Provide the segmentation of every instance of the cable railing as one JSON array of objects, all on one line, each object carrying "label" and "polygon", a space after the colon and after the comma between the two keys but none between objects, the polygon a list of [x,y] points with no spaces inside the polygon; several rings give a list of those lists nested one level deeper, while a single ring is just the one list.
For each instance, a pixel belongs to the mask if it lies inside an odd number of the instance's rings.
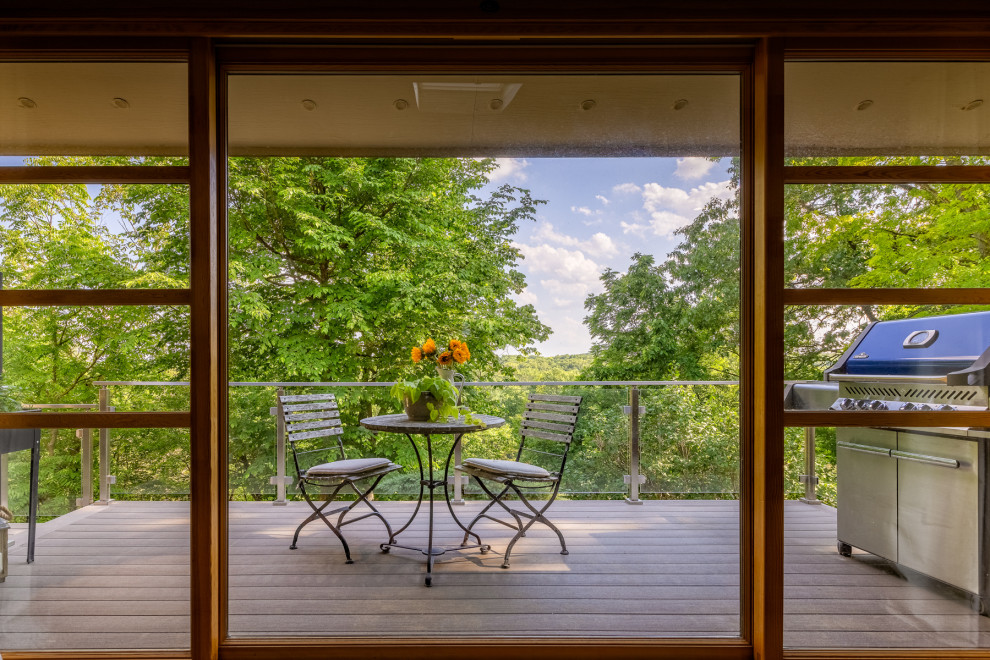
[{"label": "cable railing", "polygon": [[[702,380],[692,381],[658,380],[654,381],[467,381],[464,388],[593,388],[613,391],[624,388],[620,403],[614,394],[608,399],[607,412],[599,412],[607,431],[616,434],[624,431],[625,438],[621,448],[612,440],[613,453],[607,457],[613,469],[620,462],[625,465],[621,486],[587,487],[565,491],[571,495],[622,497],[629,504],[641,504],[643,496],[701,496],[738,497],[737,485],[709,492],[701,488],[674,490],[660,486],[647,487],[651,469],[643,465],[644,453],[656,452],[655,442],[661,434],[653,428],[664,423],[665,417],[678,414],[679,410],[661,410],[670,401],[644,400],[656,396],[656,391],[670,388],[737,387],[738,380]],[[79,429],[81,497],[76,500],[77,506],[108,503],[112,500],[111,489],[117,480],[111,468],[111,446],[114,430],[100,429],[94,434],[92,429]],[[286,474],[287,459],[284,429],[280,428],[273,404],[267,412],[272,421],[270,450],[274,453],[274,465],[267,484],[275,490],[256,494],[271,499],[274,505],[282,505],[288,501],[293,478]],[[276,393],[295,388],[322,388],[347,389],[392,387],[393,382],[232,381],[230,388],[271,388],[273,403]],[[98,404],[74,404],[79,408],[113,411],[113,392],[116,388],[139,387],[168,388],[189,386],[187,381],[125,381],[94,381],[99,388]],[[803,452],[803,469],[799,479],[804,488],[802,500],[816,504],[815,446],[814,429],[808,429],[805,434]],[[7,459],[0,462],[0,505],[9,506]],[[457,473],[451,477],[454,501],[462,500],[465,478]],[[93,458],[98,462],[98,496],[92,491]],[[645,448],[643,441],[644,423],[652,432]],[[93,435],[98,437],[98,451],[92,452]],[[34,404],[29,407],[45,408],[63,404]],[[738,421],[738,402],[733,421]],[[738,474],[738,458],[734,467]]]}]

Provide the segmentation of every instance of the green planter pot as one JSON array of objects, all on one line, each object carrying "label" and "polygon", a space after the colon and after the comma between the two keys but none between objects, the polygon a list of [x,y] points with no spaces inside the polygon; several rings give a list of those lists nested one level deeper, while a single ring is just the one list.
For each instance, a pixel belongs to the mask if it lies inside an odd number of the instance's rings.
[{"label": "green planter pot", "polygon": [[427,405],[432,403],[435,407],[439,401],[429,392],[421,392],[418,400],[414,403],[406,396],[404,400],[404,406],[406,414],[409,420],[414,421],[430,421],[430,411]]}]

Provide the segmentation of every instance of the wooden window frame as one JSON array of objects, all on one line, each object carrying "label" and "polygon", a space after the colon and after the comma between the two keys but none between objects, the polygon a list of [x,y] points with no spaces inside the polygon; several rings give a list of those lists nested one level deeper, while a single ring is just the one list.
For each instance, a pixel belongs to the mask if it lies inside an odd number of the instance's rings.
[{"label": "wooden window frame", "polygon": [[[218,48],[218,81],[221,113],[227,98],[225,83],[229,75],[318,73],[331,74],[400,74],[404,73],[463,74],[619,74],[628,73],[665,75],[673,73],[722,74],[738,76],[740,87],[741,150],[754,131],[745,128],[752,120],[750,96],[745,92],[751,75],[754,47],[748,43],[733,43],[709,47],[680,45],[513,47],[492,44],[425,46],[319,46],[315,47],[235,46]],[[392,638],[379,641],[339,638],[227,638],[225,617],[221,618],[220,658],[236,660],[283,657],[288,649],[295,658],[324,658],[330,655],[353,657],[369,654],[382,658],[453,658],[468,655],[477,658],[523,657],[537,647],[545,658],[692,658],[731,659],[752,657],[751,626],[752,559],[746,539],[751,537],[750,490],[742,485],[740,522],[741,582],[741,638],[709,639],[634,638],[626,639],[501,638],[495,637],[455,640],[439,638]],[[741,389],[741,428],[748,428],[747,404],[753,390],[745,377]],[[226,598],[226,555],[221,551],[222,598]],[[740,294],[743,300],[752,299],[746,288],[746,278],[741,277]],[[746,453],[752,434],[742,430],[741,445]],[[743,253],[743,270],[752,270],[751,260]],[[744,235],[750,236],[752,222],[744,219]],[[752,213],[743,209],[741,216],[751,219]],[[221,429],[221,444],[225,446],[225,428]],[[744,190],[744,200],[753,196]]]},{"label": "wooden window frame", "polygon": [[[741,23],[734,16],[640,20],[634,16],[603,24],[558,19],[544,15],[496,24],[452,10],[452,21],[427,27],[411,8],[394,20],[358,19],[343,23],[327,17],[266,22],[175,18],[166,32],[182,36],[161,39],[162,25],[152,13],[128,19],[25,20],[18,24],[18,35],[0,40],[0,60],[31,55],[31,59],[119,58],[123,59],[184,58],[189,62],[190,164],[186,172],[167,173],[190,184],[191,287],[176,291],[0,292],[0,305],[182,304],[190,306],[191,406],[184,420],[171,413],[116,413],[120,418],[100,417],[101,427],[189,427],[192,446],[191,649],[155,652],[6,652],[8,660],[35,658],[257,659],[282,657],[323,658],[330,654],[384,658],[525,657],[536,652],[547,658],[810,658],[988,658],[987,650],[791,650],[783,648],[783,433],[786,426],[890,424],[885,413],[828,414],[783,412],[783,312],[785,305],[927,302],[940,303],[990,303],[988,289],[785,290],[783,274],[783,192],[785,183],[842,181],[844,177],[898,177],[893,168],[813,173],[783,166],[783,67],[789,59],[984,59],[988,26],[963,18],[938,23],[939,37],[918,37],[931,30],[923,17],[892,22],[887,14],[858,21],[854,12],[824,26],[820,21],[777,18]],[[401,38],[418,43],[454,36],[501,40],[536,36],[555,41],[532,47],[551,54],[571,53],[559,70],[572,70],[580,64],[632,71],[635,65],[625,59],[645,38],[660,47],[657,35],[682,41],[665,47],[673,55],[690,38],[714,45],[728,35],[734,39],[718,49],[745,47],[740,36],[756,47],[750,67],[740,70],[743,98],[742,209],[744,214],[742,288],[743,369],[749,374],[742,386],[741,488],[746,495],[741,513],[742,640],[460,640],[389,640],[340,644],[304,640],[226,639],[226,388],[224,220],[226,163],[224,109],[226,71],[258,65],[243,59],[245,52],[274,63],[287,56],[278,39],[318,37],[380,41],[362,49],[381,53]],[[500,70],[554,72],[545,62],[520,58],[525,45],[478,45],[503,52],[503,61],[475,59],[476,71]],[[33,176],[51,176],[51,181],[92,180],[92,173],[64,168],[48,172],[33,168]],[[46,427],[76,427],[80,414],[45,413]],[[903,413],[913,426],[944,425],[945,412],[929,419],[922,413]],[[930,176],[987,176],[968,167],[962,174],[942,168]],[[273,41],[269,47],[231,43],[246,36]],[[11,183],[26,174],[0,167],[0,180]],[[217,62],[217,52],[232,53],[237,48],[239,64]],[[102,172],[98,178],[144,176],[149,172]],[[0,414],[0,427],[17,427],[10,415]],[[957,413],[953,423],[969,424],[971,413]],[[418,55],[441,50],[422,45]],[[696,60],[683,70],[701,71]],[[914,171],[911,181],[926,173]]]}]

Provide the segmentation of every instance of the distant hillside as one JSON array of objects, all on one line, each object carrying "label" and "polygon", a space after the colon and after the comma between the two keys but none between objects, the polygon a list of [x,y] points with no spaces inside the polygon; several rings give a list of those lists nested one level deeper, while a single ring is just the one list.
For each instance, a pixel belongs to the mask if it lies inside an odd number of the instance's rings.
[{"label": "distant hillside", "polygon": [[582,371],[590,366],[592,360],[590,353],[572,355],[542,356],[507,356],[502,360],[506,366],[515,370],[515,379],[521,381],[558,381],[581,380],[580,376]]}]

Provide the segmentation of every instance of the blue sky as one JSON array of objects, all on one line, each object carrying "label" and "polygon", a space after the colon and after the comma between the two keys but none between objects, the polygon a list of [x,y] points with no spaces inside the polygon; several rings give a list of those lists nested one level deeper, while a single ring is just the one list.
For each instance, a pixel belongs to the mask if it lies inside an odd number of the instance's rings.
[{"label": "blue sky", "polygon": [[589,352],[592,341],[583,323],[585,297],[602,291],[599,277],[606,267],[625,272],[635,252],[654,254],[659,262],[680,242],[675,230],[691,221],[710,198],[729,198],[728,158],[715,163],[702,158],[498,158],[499,167],[492,177],[492,184],[508,183],[531,190],[534,198],[548,201],[537,208],[537,221],[522,226],[514,241],[524,256],[519,268],[526,276],[527,288],[516,300],[534,305],[541,320],[553,329],[552,337],[537,346],[544,356]]}]

